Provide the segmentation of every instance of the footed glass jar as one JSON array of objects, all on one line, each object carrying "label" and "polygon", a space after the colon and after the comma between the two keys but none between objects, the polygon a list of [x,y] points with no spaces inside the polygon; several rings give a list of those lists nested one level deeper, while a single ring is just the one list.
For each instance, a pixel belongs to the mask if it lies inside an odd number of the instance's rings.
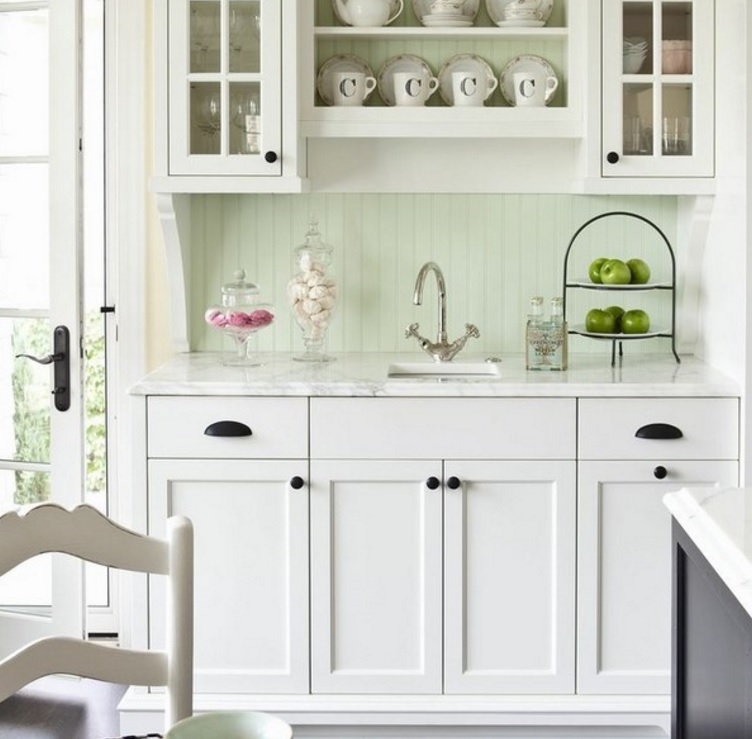
[{"label": "footed glass jar", "polygon": [[257,332],[271,325],[274,320],[274,307],[270,304],[260,302],[260,291],[258,286],[246,280],[245,271],[241,269],[234,272],[234,281],[221,286],[221,306],[212,306],[205,311],[205,321],[209,325],[232,338],[236,346],[236,354],[222,363],[230,365],[257,366],[261,364],[257,353],[252,346],[251,340]]},{"label": "footed glass jar", "polygon": [[326,335],[333,315],[337,299],[337,286],[329,271],[332,259],[332,247],[323,241],[316,219],[312,218],[303,243],[295,249],[296,264],[299,271],[288,284],[287,293],[294,317],[303,332],[304,353],[293,357],[297,361],[325,362],[334,359],[324,352]]}]

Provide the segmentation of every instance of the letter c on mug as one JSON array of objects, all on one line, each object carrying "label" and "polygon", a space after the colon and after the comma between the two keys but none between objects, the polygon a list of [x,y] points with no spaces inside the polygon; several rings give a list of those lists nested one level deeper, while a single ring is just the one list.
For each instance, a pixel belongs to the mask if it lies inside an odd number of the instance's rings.
[{"label": "letter c on mug", "polygon": [[475,95],[478,87],[477,78],[473,77],[466,77],[461,80],[459,87],[461,93],[467,97],[471,97]]},{"label": "letter c on mug", "polygon": [[404,86],[405,92],[409,97],[416,98],[421,94],[422,80],[418,78],[412,77],[406,81]]},{"label": "letter c on mug", "polygon": [[535,79],[526,78],[519,81],[519,93],[521,97],[529,99],[534,97],[536,93],[536,83]]},{"label": "letter c on mug", "polygon": [[343,98],[351,98],[356,92],[357,88],[357,84],[355,79],[351,77],[346,77],[341,79],[339,83],[339,91]]}]

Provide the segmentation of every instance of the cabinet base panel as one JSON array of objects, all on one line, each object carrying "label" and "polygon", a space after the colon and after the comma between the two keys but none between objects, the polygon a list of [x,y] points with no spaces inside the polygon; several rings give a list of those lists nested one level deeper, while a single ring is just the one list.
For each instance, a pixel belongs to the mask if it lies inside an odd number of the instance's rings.
[{"label": "cabinet base panel", "polygon": [[[212,694],[195,696],[194,713],[228,710],[261,710],[279,715],[293,725],[296,739],[524,739],[668,739],[670,730],[670,696],[473,696],[438,696],[434,698],[422,696],[284,696]],[[121,733],[128,734],[161,730],[163,723],[163,696],[131,687],[119,705]]]}]

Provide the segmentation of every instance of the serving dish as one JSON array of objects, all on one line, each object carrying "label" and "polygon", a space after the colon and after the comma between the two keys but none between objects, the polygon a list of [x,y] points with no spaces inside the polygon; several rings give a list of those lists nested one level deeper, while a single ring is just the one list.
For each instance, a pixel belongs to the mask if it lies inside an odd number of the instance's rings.
[{"label": "serving dish", "polygon": [[[514,82],[514,74],[518,72],[526,72],[541,73],[548,77],[558,78],[553,68],[548,61],[538,55],[519,55],[510,60],[503,69],[499,78],[499,87],[506,102],[511,106],[515,106]],[[552,99],[556,89],[546,91],[546,106]]]},{"label": "serving dish", "polygon": [[330,58],[322,65],[318,73],[316,83],[316,87],[319,94],[324,103],[329,106],[333,105],[332,86],[333,74],[340,72],[359,72],[364,74],[368,77],[374,77],[373,73],[369,65],[365,60],[358,56],[350,54],[342,54]]},{"label": "serving dish", "polygon": [[419,74],[426,73],[429,77],[433,77],[433,72],[428,64],[425,60],[418,56],[410,54],[401,54],[388,59],[381,68],[377,77],[377,85],[379,93],[384,102],[389,106],[393,106],[396,104],[394,91],[394,74],[398,72],[406,72]]},{"label": "serving dish", "polygon": [[[336,0],[332,0],[332,6],[335,17],[338,22],[343,25],[349,26],[349,24],[345,22],[338,10]],[[391,0],[390,7],[390,17],[396,16],[400,10],[400,5],[399,0]],[[393,20],[386,25],[390,25],[397,18],[393,18]]]},{"label": "serving dish", "polygon": [[[440,96],[447,105],[454,105],[452,74],[456,72],[468,72],[477,75],[488,82],[495,79],[494,72],[488,63],[479,56],[471,54],[459,54],[452,57],[443,64],[438,75]],[[489,89],[486,99],[490,96],[495,87]]]}]

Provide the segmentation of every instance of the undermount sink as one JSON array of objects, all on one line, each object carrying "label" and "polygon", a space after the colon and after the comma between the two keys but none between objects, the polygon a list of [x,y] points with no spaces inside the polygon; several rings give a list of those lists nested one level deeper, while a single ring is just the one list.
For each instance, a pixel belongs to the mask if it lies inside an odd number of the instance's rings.
[{"label": "undermount sink", "polygon": [[398,362],[390,364],[387,375],[388,378],[417,378],[454,379],[495,378],[500,376],[499,364],[495,362]]}]

